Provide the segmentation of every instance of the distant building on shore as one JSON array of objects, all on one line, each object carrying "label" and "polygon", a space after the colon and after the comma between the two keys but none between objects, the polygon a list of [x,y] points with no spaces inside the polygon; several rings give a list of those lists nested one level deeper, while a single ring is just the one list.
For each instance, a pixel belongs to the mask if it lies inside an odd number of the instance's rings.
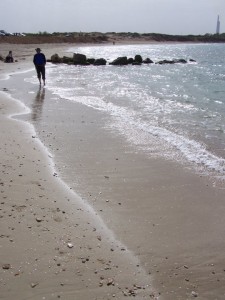
[{"label": "distant building on shore", "polygon": [[220,34],[220,19],[218,14],[217,23],[216,30],[216,34]]}]

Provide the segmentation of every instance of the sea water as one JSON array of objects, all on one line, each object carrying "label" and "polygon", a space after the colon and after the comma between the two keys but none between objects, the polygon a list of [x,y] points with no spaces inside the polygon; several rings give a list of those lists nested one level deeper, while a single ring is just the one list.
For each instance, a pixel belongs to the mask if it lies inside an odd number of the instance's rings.
[{"label": "sea water", "polygon": [[[46,89],[52,92],[57,97],[57,101],[66,108],[67,103],[74,104],[79,104],[99,113],[105,116],[104,130],[116,134],[132,147],[135,152],[143,154],[147,157],[160,157],[171,161],[175,161],[196,173],[208,176],[221,182],[225,181],[225,44],[170,44],[150,45],[115,45],[75,47],[67,50],[72,52],[85,54],[88,58],[104,58],[108,61],[106,66],[78,66],[61,64],[47,66],[47,82]],[[153,64],[118,66],[109,65],[109,62],[120,56],[133,57],[139,53],[144,59],[148,57],[153,60]],[[187,60],[188,64],[160,64],[154,63],[164,59],[172,60],[181,58]],[[37,84],[36,75],[25,78],[28,83]]]}]

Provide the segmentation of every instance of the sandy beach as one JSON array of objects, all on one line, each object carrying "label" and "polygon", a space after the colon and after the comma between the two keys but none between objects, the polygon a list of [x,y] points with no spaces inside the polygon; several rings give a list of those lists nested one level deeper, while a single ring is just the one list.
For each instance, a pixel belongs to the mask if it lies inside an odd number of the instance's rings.
[{"label": "sandy beach", "polygon": [[[164,160],[139,158],[127,148],[122,147],[122,142],[112,137],[108,137],[102,132],[93,139],[93,129],[99,127],[91,120],[98,120],[97,116],[92,116],[89,111],[79,106],[74,117],[80,123],[73,142],[79,146],[80,151],[75,152],[78,162],[82,160],[82,166],[75,166],[86,180],[87,190],[81,191],[68,180],[60,176],[60,162],[47,150],[29,121],[29,115],[33,112],[9,95],[11,77],[17,72],[21,72],[33,68],[32,59],[36,45],[16,45],[0,44],[0,54],[5,55],[12,49],[16,62],[12,64],[0,63],[0,98],[1,140],[0,185],[1,189],[0,210],[1,231],[0,236],[0,299],[120,299],[131,297],[138,299],[163,299],[167,300],[182,299],[225,299],[224,227],[225,193],[224,187],[216,187],[206,178],[194,174],[178,165]],[[48,59],[53,54],[65,55],[69,46],[65,44],[43,44],[42,49]],[[101,184],[101,193],[97,184],[98,169],[104,174]],[[82,115],[85,115],[86,127],[83,126]],[[67,159],[68,164],[71,158],[68,153]],[[92,163],[98,161],[98,166]]]},{"label": "sandy beach", "polygon": [[[26,123],[12,119],[12,115],[27,113],[27,109],[18,102],[1,92],[1,191],[1,253],[0,257],[1,267],[0,283],[1,287],[1,299],[114,299],[120,299],[126,296],[135,296],[140,299],[156,298],[151,282],[151,278],[140,265],[139,260],[122,243],[118,242],[111,231],[106,228],[100,216],[60,179],[55,172],[51,156],[37,138],[33,126]],[[11,74],[28,66],[31,62],[11,64],[1,64],[1,75]],[[16,59],[21,60],[28,53],[33,54],[34,45],[14,51]],[[53,49],[49,47],[49,54]]]}]

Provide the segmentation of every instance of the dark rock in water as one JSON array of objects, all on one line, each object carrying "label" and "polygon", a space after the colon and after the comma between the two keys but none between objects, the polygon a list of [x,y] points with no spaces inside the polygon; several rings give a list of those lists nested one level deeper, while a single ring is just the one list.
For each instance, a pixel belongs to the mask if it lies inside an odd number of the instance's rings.
[{"label": "dark rock in water", "polygon": [[[97,59],[93,58],[89,58],[87,59],[86,55],[78,53],[74,53],[73,57],[71,57],[63,56],[62,58],[57,54],[52,55],[50,60],[46,60],[49,62],[56,63],[63,63],[71,65],[71,64],[76,65],[93,65],[97,66],[102,65],[106,65],[107,63],[106,59],[102,58]],[[135,58],[129,58],[129,60],[126,56],[117,58],[108,64],[113,65],[121,65],[119,66],[131,64],[134,65],[141,65],[142,63],[149,64],[155,63],[149,58],[145,58],[147,59],[143,60],[141,55],[135,55]],[[172,64],[179,63],[186,64],[187,60],[183,59],[165,60],[167,59],[156,62],[156,63],[161,65],[164,64]],[[197,62],[194,60],[189,58],[189,62]]]},{"label": "dark rock in water", "polygon": [[94,64],[94,63],[96,59],[94,58],[88,58],[87,61],[89,64]]},{"label": "dark rock in water", "polygon": [[62,59],[60,58],[58,54],[55,54],[51,56],[51,62],[54,63],[62,63]]},{"label": "dark rock in water", "polygon": [[73,61],[75,65],[85,65],[87,64],[87,60],[86,55],[77,53],[74,53],[73,57]]},{"label": "dark rock in water", "polygon": [[134,65],[142,65],[142,63],[135,61],[131,64]]},{"label": "dark rock in water", "polygon": [[161,64],[159,65],[166,64],[172,64],[176,63],[172,60],[163,60],[156,63],[157,64]]},{"label": "dark rock in water", "polygon": [[142,56],[140,55],[135,55],[135,59],[134,57],[135,62],[140,63],[144,62],[143,61]]},{"label": "dark rock in water", "polygon": [[149,58],[145,58],[147,59],[143,60],[143,63],[148,64],[155,63]]},{"label": "dark rock in water", "polygon": [[98,58],[100,59],[96,59],[94,62],[94,66],[106,65],[106,60],[103,58]]},{"label": "dark rock in water", "polygon": [[134,61],[134,59],[132,58],[128,58],[127,62],[128,60],[128,64],[132,64]]},{"label": "dark rock in water", "polygon": [[184,59],[175,59],[173,60],[163,60],[156,63],[159,64],[168,64],[183,63],[184,64],[188,62]]},{"label": "dark rock in water", "polygon": [[186,63],[188,62],[184,59],[176,59],[175,58],[174,63]]},{"label": "dark rock in water", "polygon": [[62,61],[64,63],[68,64],[72,64],[73,63],[73,59],[70,57],[63,56]]},{"label": "dark rock in water", "polygon": [[124,57],[120,57],[116,58],[113,62],[110,63],[110,65],[127,65],[128,63],[127,57],[126,56]]}]

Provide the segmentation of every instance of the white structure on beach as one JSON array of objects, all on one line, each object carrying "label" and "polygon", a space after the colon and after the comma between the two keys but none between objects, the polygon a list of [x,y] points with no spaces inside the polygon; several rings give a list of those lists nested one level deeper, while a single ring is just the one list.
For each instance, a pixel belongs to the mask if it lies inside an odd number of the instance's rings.
[{"label": "white structure on beach", "polygon": [[220,34],[220,21],[219,16],[218,14],[217,23],[216,30],[216,34]]}]

